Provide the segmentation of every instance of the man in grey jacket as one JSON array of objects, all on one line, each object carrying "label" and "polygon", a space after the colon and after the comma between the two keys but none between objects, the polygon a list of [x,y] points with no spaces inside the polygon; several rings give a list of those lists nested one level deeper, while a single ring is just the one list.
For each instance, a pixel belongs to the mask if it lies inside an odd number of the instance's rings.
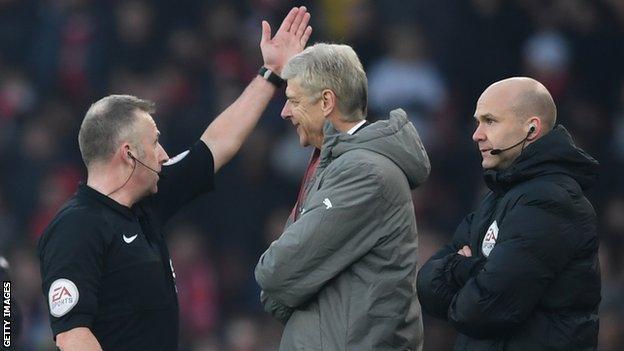
[{"label": "man in grey jacket", "polygon": [[285,324],[279,350],[422,350],[422,324],[420,307],[416,294],[417,229],[410,189],[414,189],[427,178],[430,168],[429,160],[416,130],[402,110],[391,111],[389,119],[370,124],[365,119],[367,107],[367,79],[356,53],[347,45],[316,44],[293,57],[287,64],[282,73],[288,84],[286,89],[287,101],[281,115],[296,127],[302,146],[312,145],[317,148],[318,161],[313,160],[292,215],[279,239],[273,242],[260,259],[255,271],[256,279],[262,289],[261,299],[266,311]]}]

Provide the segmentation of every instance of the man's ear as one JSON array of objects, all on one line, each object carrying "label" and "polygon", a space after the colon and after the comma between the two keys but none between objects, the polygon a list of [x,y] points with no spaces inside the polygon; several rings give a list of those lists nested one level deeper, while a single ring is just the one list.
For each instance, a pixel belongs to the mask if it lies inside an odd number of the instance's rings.
[{"label": "man's ear", "polygon": [[325,117],[329,116],[334,110],[337,106],[337,98],[335,94],[332,90],[328,89],[326,89],[321,92],[321,106],[324,116]]},{"label": "man's ear", "polygon": [[134,162],[134,158],[136,155],[130,150],[132,150],[130,144],[126,142],[123,142],[117,150],[115,154],[115,157],[119,157],[120,158],[126,163],[132,164]]},{"label": "man's ear", "polygon": [[535,116],[530,118],[529,119],[527,125],[526,125],[527,141],[531,141],[535,140],[541,136],[543,131],[543,126],[541,121],[539,117]]}]

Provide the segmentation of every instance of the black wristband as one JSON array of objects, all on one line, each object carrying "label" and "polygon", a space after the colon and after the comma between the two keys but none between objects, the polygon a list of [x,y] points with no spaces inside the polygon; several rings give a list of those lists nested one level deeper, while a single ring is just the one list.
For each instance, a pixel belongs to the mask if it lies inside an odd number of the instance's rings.
[{"label": "black wristband", "polygon": [[259,70],[258,73],[260,76],[274,85],[278,88],[282,86],[285,82],[285,80],[266,67],[262,66]]}]

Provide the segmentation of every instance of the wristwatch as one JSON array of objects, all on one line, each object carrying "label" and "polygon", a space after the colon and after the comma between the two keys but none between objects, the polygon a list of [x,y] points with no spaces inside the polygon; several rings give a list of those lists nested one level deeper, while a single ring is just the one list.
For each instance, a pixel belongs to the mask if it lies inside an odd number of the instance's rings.
[{"label": "wristwatch", "polygon": [[280,88],[285,82],[285,80],[283,79],[278,75],[269,69],[264,66],[263,66],[259,69],[258,74],[266,80],[274,85],[278,88]]}]

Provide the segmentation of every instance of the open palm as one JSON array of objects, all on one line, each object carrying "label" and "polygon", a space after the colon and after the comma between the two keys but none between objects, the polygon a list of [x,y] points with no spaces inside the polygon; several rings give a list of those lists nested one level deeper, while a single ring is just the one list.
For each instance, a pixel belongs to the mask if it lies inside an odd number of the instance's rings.
[{"label": "open palm", "polygon": [[303,50],[312,32],[312,27],[308,26],[310,15],[305,7],[294,7],[285,18],[273,38],[271,38],[271,28],[267,21],[262,21],[262,36],[260,46],[265,66],[279,75],[283,67],[290,58]]}]

